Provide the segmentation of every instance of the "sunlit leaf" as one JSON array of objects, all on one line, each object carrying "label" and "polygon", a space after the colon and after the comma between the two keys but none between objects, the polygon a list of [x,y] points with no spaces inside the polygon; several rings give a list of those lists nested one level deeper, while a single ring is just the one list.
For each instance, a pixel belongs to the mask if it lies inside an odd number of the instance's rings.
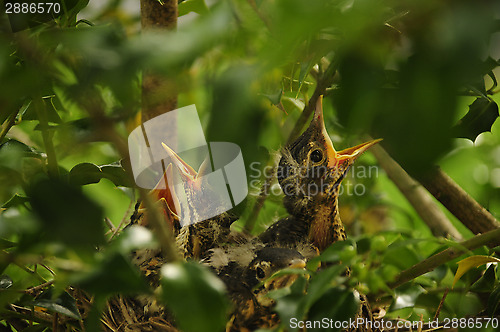
[{"label": "sunlit leaf", "polygon": [[490,256],[476,255],[465,258],[457,263],[459,265],[456,273],[454,278],[452,288],[456,283],[465,273],[471,269],[476,268],[482,265],[489,263],[499,263],[500,259]]},{"label": "sunlit leaf", "polygon": [[208,12],[208,8],[204,0],[186,0],[179,3],[178,8],[178,16],[180,17],[187,14],[191,12],[194,12],[201,15],[206,13]]},{"label": "sunlit leaf", "polygon": [[114,248],[118,248],[119,251],[124,254],[128,254],[133,250],[143,248],[153,248],[155,244],[153,236],[150,230],[144,227],[136,225],[133,225],[123,230],[118,237],[114,240],[112,244]]},{"label": "sunlit leaf", "polygon": [[397,289],[396,288],[394,302],[391,308],[392,310],[396,310],[409,307],[414,307],[417,300],[420,295],[426,290],[419,285],[409,285],[411,286],[401,287]]}]

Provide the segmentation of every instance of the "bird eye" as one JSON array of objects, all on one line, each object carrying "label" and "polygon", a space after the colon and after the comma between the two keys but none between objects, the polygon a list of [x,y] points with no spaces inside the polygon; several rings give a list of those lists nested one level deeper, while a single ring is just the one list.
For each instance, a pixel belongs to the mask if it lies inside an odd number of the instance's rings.
[{"label": "bird eye", "polygon": [[312,151],[310,155],[310,160],[314,163],[318,163],[322,161],[323,159],[323,153],[320,149],[316,149]]},{"label": "bird eye", "polygon": [[266,275],[265,276],[265,272],[262,268],[258,267],[256,269],[256,275],[258,279],[264,279]]}]

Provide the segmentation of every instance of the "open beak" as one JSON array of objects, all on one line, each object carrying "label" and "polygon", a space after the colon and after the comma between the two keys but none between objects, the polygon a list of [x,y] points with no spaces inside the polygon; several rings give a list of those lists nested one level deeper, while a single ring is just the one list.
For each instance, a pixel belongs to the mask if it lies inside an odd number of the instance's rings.
[{"label": "open beak", "polygon": [[381,141],[383,139],[377,139],[366,142],[358,145],[354,147],[348,148],[338,152],[336,151],[325,127],[322,104],[322,97],[324,96],[319,96],[316,106],[313,119],[311,125],[315,126],[320,130],[324,143],[328,160],[328,167],[332,168],[345,162],[350,161],[352,162],[360,156],[364,152],[369,148],[375,144]]},{"label": "open beak", "polygon": [[188,164],[183,160],[169,147],[166,144],[162,143],[162,145],[165,150],[170,158],[171,162],[175,165],[180,172],[182,176],[186,178],[191,180],[195,180],[197,176],[197,172]]},{"label": "open beak", "polygon": [[[198,173],[187,163],[182,159],[169,147],[165,143],[161,143],[170,158],[164,174],[157,184],[154,189],[151,190],[151,193],[157,201],[161,202],[167,219],[172,218],[179,219],[180,211],[180,200],[171,183],[174,178],[174,167],[178,170],[184,181],[193,186],[197,184]],[[140,208],[143,208],[142,203]]]},{"label": "open beak", "polygon": [[350,148],[345,149],[341,151],[337,152],[336,161],[337,164],[341,164],[349,161],[353,162],[356,159],[368,149],[379,142],[383,140],[381,139],[376,139],[358,145]]}]

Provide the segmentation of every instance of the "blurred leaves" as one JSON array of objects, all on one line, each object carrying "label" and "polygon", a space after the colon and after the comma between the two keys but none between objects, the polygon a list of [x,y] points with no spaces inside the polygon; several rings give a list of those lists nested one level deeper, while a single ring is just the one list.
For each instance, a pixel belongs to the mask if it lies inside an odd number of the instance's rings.
[{"label": "blurred leaves", "polygon": [[180,17],[187,14],[191,12],[194,12],[201,15],[206,13],[208,12],[208,8],[204,0],[185,0],[181,2],[180,2],[178,6],[178,16]]},{"label": "blurred leaves", "polygon": [[76,285],[93,294],[97,294],[101,298],[116,294],[125,294],[129,295],[140,294],[148,294],[152,292],[149,286],[137,269],[130,261],[126,255],[118,252],[108,251],[104,256],[100,257],[88,271],[82,271],[72,276],[71,281]]},{"label": "blurred leaves", "polygon": [[77,188],[58,180],[41,180],[33,185],[29,190],[30,202],[34,212],[38,216],[41,223],[40,235],[42,239],[63,243],[70,247],[91,250],[95,250],[96,247],[105,243],[103,227],[103,211],[101,206],[87,197]]},{"label": "blurred leaves", "polygon": [[[56,20],[16,34],[2,33],[9,23],[0,18],[0,76],[5,83],[0,90],[0,121],[3,130],[0,148],[0,215],[1,279],[0,304],[20,303],[21,291],[51,279],[55,287],[33,301],[61,314],[77,314],[63,289],[71,284],[84,288],[96,298],[95,320],[105,298],[117,293],[154,295],[128,256],[133,250],[158,248],[150,232],[137,226],[125,228],[109,245],[104,234],[105,208],[117,204],[103,188],[103,184],[134,187],[130,177],[116,160],[127,157],[118,153],[117,144],[125,139],[141,108],[141,74],[145,69],[174,82],[179,95],[179,107],[196,103],[208,141],[230,141],[240,145],[251,180],[252,194],[238,223],[244,225],[265,177],[263,168],[271,165],[274,153],[283,145],[330,63],[336,70],[325,93],[325,117],[328,130],[336,147],[346,146],[361,133],[384,138],[383,146],[412,174],[423,172],[446,156],[463,156],[451,168],[461,170],[472,183],[471,196],[480,195],[492,214],[498,213],[498,136],[495,121],[498,117],[498,59],[493,32],[498,31],[497,9],[487,1],[479,5],[466,1],[340,1],[336,0],[220,1],[189,0],[179,3],[180,22],[177,32],[145,31],[139,34],[138,12],[128,13],[120,0],[108,2],[96,18],[80,14],[88,0],[66,0],[63,15]],[[314,319],[328,317],[339,321],[354,316],[358,303],[357,291],[382,298],[392,305],[387,315],[413,317],[418,310],[433,316],[444,288],[451,286],[456,266],[452,261],[393,291],[387,287],[397,273],[425,259],[443,244],[430,236],[427,228],[386,179],[385,173],[351,180],[367,189],[366,194],[346,198],[352,215],[351,230],[363,236],[336,243],[308,264],[310,280],[300,276],[290,288],[279,289],[271,295],[277,301],[276,310],[285,323],[292,317]],[[160,297],[174,313],[181,328],[188,331],[223,330],[229,308],[222,284],[210,271],[192,262],[164,266]],[[441,316],[454,317],[486,310],[493,316],[499,304],[498,268],[472,269],[459,280],[464,264],[456,271],[456,287],[443,307]],[[256,219],[255,232],[265,229],[270,223],[286,214],[275,186]],[[367,218],[361,211],[374,205],[381,205],[378,229],[394,229],[375,236],[355,230]],[[59,177],[49,177],[43,133],[54,144]],[[475,161],[486,164],[486,185],[475,183]],[[44,103],[48,125],[40,124],[33,100]],[[128,219],[132,208],[124,206],[112,221],[116,225]],[[366,167],[375,165],[368,153],[356,164]],[[475,146],[464,145],[453,138],[462,136],[476,141]],[[43,265],[53,267],[55,275],[38,267]],[[487,305],[477,299],[488,293]],[[102,195],[89,194],[92,187]],[[344,274],[349,265],[350,279]],[[78,24],[83,17],[89,24]],[[492,254],[483,248],[481,255]]]},{"label": "blurred leaves", "polygon": [[66,292],[62,292],[58,297],[54,297],[54,288],[49,288],[41,294],[33,301],[29,304],[32,306],[41,307],[47,309],[52,312],[58,313],[75,319],[81,319],[81,317],[77,307],[75,299],[71,295]]},{"label": "blurred leaves", "polygon": [[205,331],[209,332],[223,329],[226,323],[226,316],[228,312],[228,302],[225,296],[225,284],[205,267],[193,262],[186,262],[184,263],[170,263],[163,266],[161,271],[162,277],[162,291],[161,298],[174,313],[179,325],[183,331]]}]

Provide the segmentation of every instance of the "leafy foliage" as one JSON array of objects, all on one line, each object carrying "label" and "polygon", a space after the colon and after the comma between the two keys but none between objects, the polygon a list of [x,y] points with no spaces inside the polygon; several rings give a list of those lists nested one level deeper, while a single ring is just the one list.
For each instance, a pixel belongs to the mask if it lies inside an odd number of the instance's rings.
[{"label": "leafy foliage", "polygon": [[[64,14],[28,28],[12,26],[5,15],[0,18],[0,124],[0,315],[2,328],[13,331],[20,316],[33,324],[32,330],[49,330],[54,323],[44,310],[65,317],[58,322],[69,330],[79,330],[81,317],[90,329],[98,330],[105,301],[118,294],[155,296],[171,310],[179,326],[188,331],[212,331],[224,328],[229,306],[222,286],[212,273],[193,262],[167,264],[162,271],[161,292],[155,292],[129,258],[131,251],[158,248],[149,230],[132,227],[122,230],[130,217],[136,198],[125,145],[127,133],[139,125],[137,118],[141,107],[141,75],[145,70],[162,77],[160,98],[170,93],[174,81],[180,106],[196,104],[209,141],[233,141],[242,147],[251,194],[239,208],[237,227],[249,226],[255,234],[286,214],[276,182],[269,185],[270,195],[256,215],[254,206],[274,161],[274,152],[284,145],[294,127],[299,129],[308,122],[300,114],[317,88],[324,85],[326,124],[336,148],[353,146],[361,132],[384,138],[384,146],[407,171],[417,175],[437,163],[497,218],[500,212],[500,170],[497,78],[500,58],[495,40],[498,33],[498,14],[490,1],[480,6],[469,1],[348,1],[338,0],[214,1],[190,0],[179,2],[180,23],[177,32],[159,31],[139,32],[139,10],[127,11],[123,1],[107,1],[100,9],[87,0],[65,1]],[[398,273],[453,244],[448,240],[436,239],[384,173],[379,171],[372,156],[363,156],[344,183],[340,206],[351,239],[334,245],[308,265],[309,280],[303,275],[290,287],[271,292],[284,329],[292,318],[345,320],[355,315],[360,292],[384,307],[387,319],[432,320],[447,288],[455,284],[440,309],[439,318],[473,315],[499,315],[500,289],[498,264],[476,266],[465,271],[457,258],[396,289],[390,288]],[[469,254],[474,255],[498,256],[498,249],[482,247]],[[471,235],[456,219],[449,217],[465,238]],[[78,297],[71,287],[78,287],[90,295]],[[344,271],[348,266],[352,274],[347,278]]]}]

